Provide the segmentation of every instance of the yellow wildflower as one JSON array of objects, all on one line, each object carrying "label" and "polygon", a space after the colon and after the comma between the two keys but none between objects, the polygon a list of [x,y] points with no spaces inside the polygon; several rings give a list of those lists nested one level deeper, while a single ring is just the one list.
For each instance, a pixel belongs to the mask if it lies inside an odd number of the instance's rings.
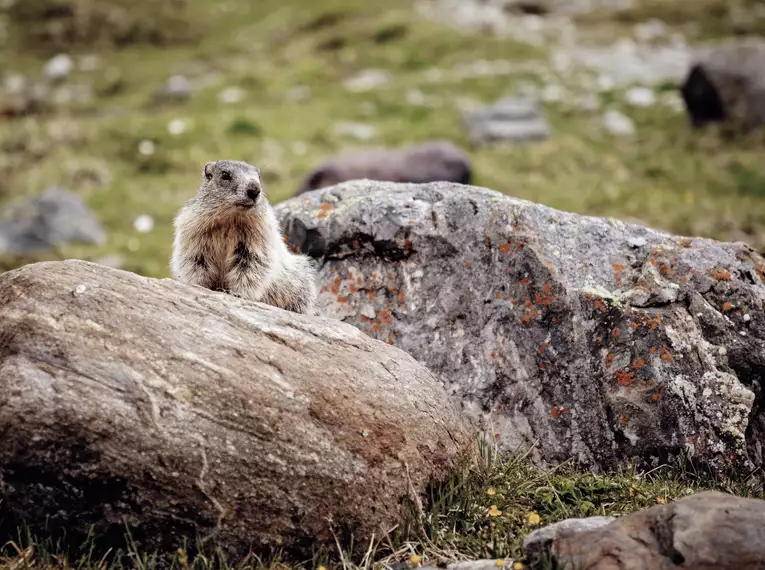
[{"label": "yellow wildflower", "polygon": [[416,555],[412,555],[409,560],[412,564],[417,565],[421,562],[421,558],[419,555],[415,554]]},{"label": "yellow wildflower", "polygon": [[524,566],[523,563],[519,562],[515,562],[513,566],[513,570],[524,570]]},{"label": "yellow wildflower", "polygon": [[664,504],[666,503],[666,499],[662,497],[657,497],[656,500],[657,503],[660,504]]},{"label": "yellow wildflower", "polygon": [[629,495],[630,497],[634,497],[635,495],[635,488],[632,486],[630,486],[629,491]]},{"label": "yellow wildflower", "polygon": [[532,525],[536,525],[540,523],[541,519],[541,517],[535,512],[531,512],[528,516],[527,521],[528,519],[528,523]]},{"label": "yellow wildflower", "polygon": [[486,491],[488,495],[493,496],[496,494],[496,490],[494,488],[490,488]]},{"label": "yellow wildflower", "polygon": [[500,559],[496,559],[495,564],[498,567],[504,567],[505,561],[504,559],[498,558]]},{"label": "yellow wildflower", "polygon": [[498,509],[496,505],[491,505],[491,506],[488,511],[488,514],[493,517],[499,516],[502,512]]},{"label": "yellow wildflower", "polygon": [[325,566],[321,565],[316,569],[319,570],[327,570]]}]

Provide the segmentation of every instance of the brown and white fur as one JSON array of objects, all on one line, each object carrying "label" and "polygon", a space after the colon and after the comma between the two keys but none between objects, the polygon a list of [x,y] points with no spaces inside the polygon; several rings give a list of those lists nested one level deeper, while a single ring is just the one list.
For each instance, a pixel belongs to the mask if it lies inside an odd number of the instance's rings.
[{"label": "brown and white fur", "polygon": [[283,241],[278,220],[264,193],[258,168],[245,162],[229,160],[220,160],[204,165],[202,180],[196,195],[181,208],[174,220],[174,241],[170,265],[173,276],[183,282],[193,284],[300,313],[315,314],[315,271],[307,256],[291,253]]}]

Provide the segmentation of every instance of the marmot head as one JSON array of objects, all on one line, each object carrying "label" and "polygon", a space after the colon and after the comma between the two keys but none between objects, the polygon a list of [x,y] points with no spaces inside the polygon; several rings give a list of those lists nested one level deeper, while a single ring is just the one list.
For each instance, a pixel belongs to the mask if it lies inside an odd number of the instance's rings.
[{"label": "marmot head", "polygon": [[260,170],[256,167],[245,162],[230,160],[220,160],[206,163],[203,170],[203,178],[197,194],[198,200],[204,202],[206,206],[221,210],[229,210],[244,212],[251,210],[259,210],[265,207],[266,202],[260,177]]}]

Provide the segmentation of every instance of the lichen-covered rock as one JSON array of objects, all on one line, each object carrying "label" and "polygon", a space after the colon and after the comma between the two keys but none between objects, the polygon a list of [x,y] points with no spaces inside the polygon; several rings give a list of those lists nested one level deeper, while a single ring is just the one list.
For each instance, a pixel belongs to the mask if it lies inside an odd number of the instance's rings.
[{"label": "lichen-covered rock", "polygon": [[552,463],[572,458],[593,469],[609,469],[633,457],[650,466],[688,453],[697,462],[725,472],[736,466],[761,465],[765,416],[761,411],[765,328],[765,260],[745,244],[679,237],[610,219],[575,215],[509,197],[491,190],[444,183],[418,185],[357,181],[307,193],[276,206],[289,244],[318,260],[320,282],[319,311],[354,324],[370,335],[404,349],[439,375],[450,393],[507,448],[536,444],[537,459]]},{"label": "lichen-covered rock", "polygon": [[575,568],[579,570],[668,570],[678,568],[721,570],[753,570],[762,568],[765,563],[765,500],[738,497],[718,492],[702,492],[679,500],[670,504],[659,505],[625,516],[602,528],[560,537],[552,540],[548,547],[549,558],[538,565],[532,564],[531,569],[550,568],[550,558],[554,559],[556,568]]},{"label": "lichen-covered rock", "polygon": [[31,264],[0,275],[0,509],[10,511],[17,522],[49,534],[61,528],[74,540],[93,525],[95,534],[124,547],[124,519],[142,551],[173,551],[186,537],[193,548],[197,532],[237,556],[275,546],[308,557],[320,544],[335,548],[333,529],[343,545],[354,533],[354,545],[365,549],[373,532],[377,538],[401,521],[404,498],[423,494],[427,485],[447,475],[464,452],[471,452],[472,430],[430,372],[402,351],[361,334],[356,328],[332,319],[309,317],[165,279],[156,280],[82,261]]}]

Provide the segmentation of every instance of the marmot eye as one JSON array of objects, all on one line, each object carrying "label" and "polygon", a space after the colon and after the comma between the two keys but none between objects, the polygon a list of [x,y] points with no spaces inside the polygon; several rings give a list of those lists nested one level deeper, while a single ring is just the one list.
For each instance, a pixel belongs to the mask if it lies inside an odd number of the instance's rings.
[{"label": "marmot eye", "polygon": [[224,170],[221,174],[221,180],[228,181],[230,181],[232,178],[231,174],[229,172],[225,171]]}]

